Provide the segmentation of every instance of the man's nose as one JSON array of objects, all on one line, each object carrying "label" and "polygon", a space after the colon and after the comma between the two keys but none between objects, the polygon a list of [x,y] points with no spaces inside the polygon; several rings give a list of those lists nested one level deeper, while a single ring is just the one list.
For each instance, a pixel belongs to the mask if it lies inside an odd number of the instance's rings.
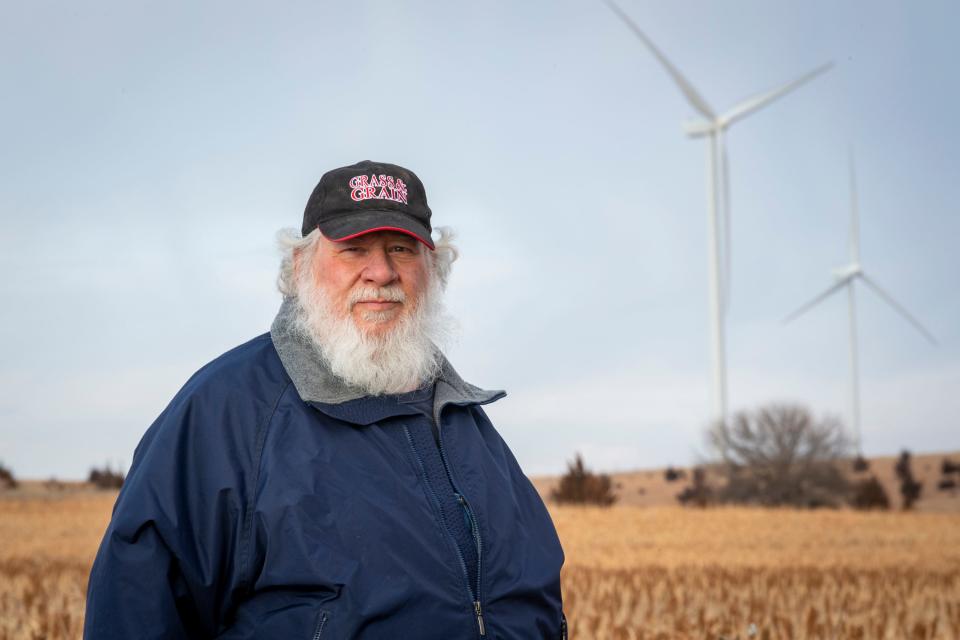
[{"label": "man's nose", "polygon": [[367,262],[362,273],[362,277],[364,281],[377,286],[385,286],[393,282],[397,279],[397,273],[391,260],[389,255],[386,251],[377,249],[369,252]]}]

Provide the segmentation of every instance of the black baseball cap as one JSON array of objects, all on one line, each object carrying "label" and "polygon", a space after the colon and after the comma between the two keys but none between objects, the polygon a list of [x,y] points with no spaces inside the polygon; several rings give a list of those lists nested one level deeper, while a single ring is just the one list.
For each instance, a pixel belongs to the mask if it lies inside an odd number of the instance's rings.
[{"label": "black baseball cap", "polygon": [[325,237],[334,241],[341,241],[376,231],[396,231],[410,235],[434,250],[434,245],[431,236],[431,214],[422,182],[412,171],[393,164],[365,160],[356,164],[331,170],[324,174],[310,196],[304,212],[302,231],[304,237],[318,227]]}]

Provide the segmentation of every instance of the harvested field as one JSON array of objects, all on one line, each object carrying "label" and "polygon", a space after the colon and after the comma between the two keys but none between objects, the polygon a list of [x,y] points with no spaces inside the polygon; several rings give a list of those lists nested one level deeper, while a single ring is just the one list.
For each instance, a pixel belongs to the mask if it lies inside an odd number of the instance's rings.
[{"label": "harvested field", "polygon": [[39,487],[29,487],[0,497],[0,597],[0,640],[53,640],[81,638],[87,575],[108,520],[117,492],[99,492],[88,490],[41,491]]},{"label": "harvested field", "polygon": [[[683,510],[677,507],[619,507],[609,508],[551,507],[568,559],[563,575],[565,606],[575,640],[705,638],[960,639],[960,515],[953,513],[871,513],[740,509]],[[0,634],[0,640],[80,638],[87,573],[115,499],[115,492],[76,490],[49,492],[20,490],[0,496]]]},{"label": "harvested field", "polygon": [[625,639],[721,638],[810,639],[895,639],[960,638],[960,577],[955,573],[891,569],[731,568],[710,566],[669,569],[653,566],[640,569],[607,570],[573,567],[565,572],[565,607],[571,617],[571,638]]},{"label": "harvested field", "polygon": [[849,639],[960,639],[960,516],[955,514],[879,513],[742,509],[685,510],[678,508],[551,508],[568,557],[563,576],[565,603],[573,638],[600,639],[744,638]]}]

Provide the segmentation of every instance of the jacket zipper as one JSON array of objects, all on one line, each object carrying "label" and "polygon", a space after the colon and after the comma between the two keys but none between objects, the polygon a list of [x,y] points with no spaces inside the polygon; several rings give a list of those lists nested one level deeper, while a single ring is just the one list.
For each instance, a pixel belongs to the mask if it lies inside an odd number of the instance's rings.
[{"label": "jacket zipper", "polygon": [[327,616],[326,612],[322,612],[314,634],[312,640],[319,640],[323,631],[323,629],[327,620]]},{"label": "jacket zipper", "polygon": [[472,532],[477,550],[477,578],[475,587],[472,591],[474,596],[474,607],[481,638],[486,636],[481,604],[481,581],[483,562],[482,542],[478,526],[471,507],[457,485],[449,466],[443,443],[442,432],[439,421],[435,418],[440,456],[449,480],[455,491],[458,500],[467,513],[470,523]]},{"label": "jacket zipper", "polygon": [[480,539],[479,530],[471,508],[463,495],[457,492],[456,496],[459,503],[464,510],[470,523],[471,533],[474,539],[478,554],[477,579],[474,606],[481,637],[485,636],[485,627],[483,619],[480,598],[480,573],[482,554],[482,549]]},{"label": "jacket zipper", "polygon": [[[479,593],[480,579],[480,551],[479,532],[476,528],[471,514],[470,518],[475,540],[478,547],[478,565],[477,588],[476,593],[471,587],[464,557],[446,523],[441,520],[444,530],[453,543],[465,581],[468,594],[473,604],[481,638],[486,636]],[[405,435],[412,450],[438,510],[440,503],[439,498],[429,481],[427,480],[422,458],[413,443],[412,437],[406,424],[403,427]],[[458,498],[463,500],[462,504],[466,502],[457,489],[449,470],[438,429],[439,447],[442,461],[449,480],[457,493]]]},{"label": "jacket zipper", "polygon": [[479,628],[480,635],[483,637],[485,636],[485,629],[482,614],[481,608],[481,604],[478,600],[474,602],[475,610]]}]

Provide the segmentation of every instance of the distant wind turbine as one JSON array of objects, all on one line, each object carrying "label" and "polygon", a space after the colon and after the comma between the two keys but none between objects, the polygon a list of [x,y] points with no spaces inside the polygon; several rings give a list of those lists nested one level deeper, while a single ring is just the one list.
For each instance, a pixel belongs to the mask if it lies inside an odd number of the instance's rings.
[{"label": "distant wind turbine", "polygon": [[809,302],[805,304],[785,318],[783,322],[787,323],[797,318],[839,290],[846,288],[848,297],[851,380],[851,408],[855,447],[858,455],[862,456],[861,442],[858,347],[854,281],[859,279],[916,328],[927,340],[936,345],[936,339],[919,321],[863,271],[860,261],[858,208],[854,162],[851,153],[849,169],[851,197],[849,249],[850,261],[848,265],[833,270],[836,283]]},{"label": "distant wind turbine", "polygon": [[771,91],[748,98],[719,116],[676,68],[619,6],[610,0],[604,0],[608,6],[644,44],[670,75],[692,107],[703,116],[706,120],[685,123],[685,130],[690,137],[709,137],[708,155],[709,235],[708,244],[710,321],[712,349],[713,409],[715,419],[725,420],[727,415],[726,362],[725,350],[725,317],[730,295],[730,257],[731,251],[729,182],[728,163],[724,142],[725,130],[735,122],[760,109],[832,67],[832,63],[824,64],[793,81]]}]

